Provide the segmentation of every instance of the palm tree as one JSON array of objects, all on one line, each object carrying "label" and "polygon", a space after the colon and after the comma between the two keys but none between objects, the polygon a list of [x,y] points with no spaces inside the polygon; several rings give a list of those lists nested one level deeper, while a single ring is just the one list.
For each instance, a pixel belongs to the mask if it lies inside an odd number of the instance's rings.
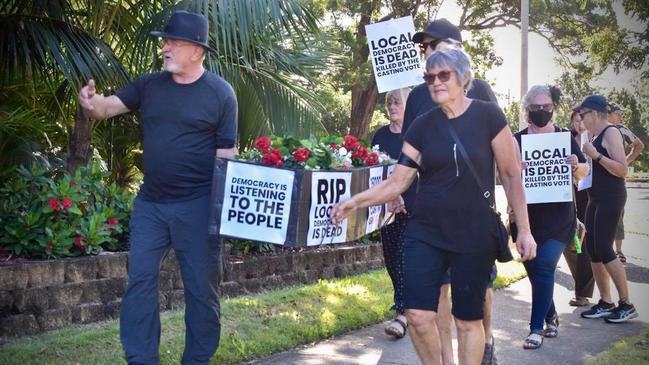
[{"label": "palm tree", "polygon": [[[95,0],[64,1],[11,0],[0,3],[0,98],[13,98],[12,94],[3,91],[20,84],[33,85],[34,89],[49,89],[48,95],[31,93],[24,105],[46,116],[58,134],[69,138],[68,163],[75,167],[87,160],[93,150],[89,148],[94,126],[77,111],[76,97],[78,89],[90,78],[96,79],[100,92],[109,93],[125,84],[134,75],[159,70],[162,63],[157,51],[158,39],[150,36],[149,31],[161,29],[173,11],[181,8],[203,13],[210,18],[210,44],[218,51],[205,59],[207,68],[221,75],[233,85],[239,100],[239,135],[241,145],[246,146],[260,133],[291,133],[298,136],[317,134],[323,130],[319,120],[319,104],[308,86],[314,81],[314,69],[325,67],[326,51],[313,48],[319,34],[316,19],[300,0],[265,0],[243,1],[234,0],[156,1],[123,0],[118,2]],[[103,158],[123,154],[137,144],[138,132],[130,127],[127,132],[118,120],[96,123],[93,143],[105,144],[98,149]],[[121,173],[132,174],[120,164]],[[111,138],[117,133],[120,139]]]}]

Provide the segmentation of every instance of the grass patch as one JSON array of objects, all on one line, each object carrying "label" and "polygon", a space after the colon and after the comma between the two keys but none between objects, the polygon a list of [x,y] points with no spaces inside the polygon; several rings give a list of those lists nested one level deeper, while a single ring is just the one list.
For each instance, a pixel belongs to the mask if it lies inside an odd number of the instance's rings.
[{"label": "grass patch", "polygon": [[[392,303],[392,288],[390,280],[385,270],[378,270],[356,276],[331,280],[321,280],[316,284],[287,288],[249,296],[222,299],[222,329],[220,347],[211,362],[217,364],[233,364],[260,357],[376,323],[389,318],[392,314],[389,310]],[[122,348],[119,339],[119,329],[116,320],[102,324],[71,327],[41,335],[13,340],[0,347],[0,364],[124,364]],[[184,317],[182,311],[163,312],[160,358],[162,364],[178,364],[184,345]],[[494,287],[500,288],[524,276],[524,269],[521,263],[512,262],[498,265],[499,274]]]},{"label": "grass patch", "polygon": [[644,365],[649,364],[649,326],[645,326],[639,335],[624,339],[616,342],[610,350],[598,354],[595,358],[587,360],[584,364],[588,365],[606,365],[610,364],[623,365]]}]

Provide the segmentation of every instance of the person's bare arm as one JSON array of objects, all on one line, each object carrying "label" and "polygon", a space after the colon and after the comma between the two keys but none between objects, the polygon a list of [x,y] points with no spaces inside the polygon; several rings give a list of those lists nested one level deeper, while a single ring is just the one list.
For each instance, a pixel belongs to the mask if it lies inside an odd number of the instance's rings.
[{"label": "person's bare arm", "polygon": [[516,144],[509,127],[505,127],[495,136],[491,142],[491,146],[495,157],[499,175],[510,206],[514,214],[518,231],[518,235],[516,243],[517,249],[523,261],[534,259],[536,255],[536,243],[532,237],[530,228],[526,202],[521,177],[521,163],[518,157],[519,152]]},{"label": "person's bare arm", "polygon": [[[602,146],[607,150],[610,157],[605,157],[599,153],[591,143],[585,143],[583,147],[583,152],[593,159],[593,163],[599,163],[603,167],[610,173],[615,176],[625,178],[628,172],[628,167],[624,149],[622,135],[618,132],[611,132],[611,130],[616,131],[612,128],[609,128],[604,132]],[[597,162],[597,158],[601,155],[601,160]]]},{"label": "person's bare arm", "polygon": [[[337,224],[343,220],[351,213],[357,209],[380,204],[396,199],[404,192],[405,192],[412,183],[417,173],[417,169],[397,164],[392,174],[385,180],[379,184],[361,193],[355,195],[350,199],[335,205],[331,213],[332,223]],[[421,155],[419,151],[406,142],[404,142],[402,153],[408,156],[419,164],[421,163]]]},{"label": "person's bare arm", "polygon": [[109,118],[118,115],[126,113],[130,111],[118,97],[113,95],[106,97],[101,94],[97,94],[96,91],[94,80],[90,79],[87,84],[80,90],[78,98],[81,107],[85,115],[92,119],[99,120]]},{"label": "person's bare arm", "polygon": [[216,152],[216,156],[220,158],[223,158],[232,159],[236,156],[237,152],[237,148],[235,147],[231,147],[233,148],[221,149],[217,149]]},{"label": "person's bare arm", "polygon": [[631,150],[629,154],[626,158],[627,162],[627,166],[633,163],[644,149],[645,147],[644,143],[638,138],[635,138],[632,143],[632,145]]}]

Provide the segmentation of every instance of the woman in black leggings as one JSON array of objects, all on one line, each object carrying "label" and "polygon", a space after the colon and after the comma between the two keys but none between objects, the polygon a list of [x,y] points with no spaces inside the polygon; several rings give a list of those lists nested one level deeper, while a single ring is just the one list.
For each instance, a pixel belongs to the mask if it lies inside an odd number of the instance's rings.
[{"label": "woman in black leggings", "polygon": [[[608,122],[608,101],[604,96],[590,95],[576,109],[593,139],[591,143],[585,143],[582,151],[593,160],[593,181],[589,192],[590,198],[586,212],[586,251],[590,255],[593,274],[602,299],[589,310],[581,313],[583,318],[605,318],[606,322],[615,323],[624,322],[638,316],[635,307],[630,303],[626,273],[624,268],[614,252],[612,244],[620,216],[626,200],[626,190],[624,178],[628,171],[622,136],[619,130]],[[611,296],[610,279],[611,277],[619,295],[618,307],[614,305]]]}]

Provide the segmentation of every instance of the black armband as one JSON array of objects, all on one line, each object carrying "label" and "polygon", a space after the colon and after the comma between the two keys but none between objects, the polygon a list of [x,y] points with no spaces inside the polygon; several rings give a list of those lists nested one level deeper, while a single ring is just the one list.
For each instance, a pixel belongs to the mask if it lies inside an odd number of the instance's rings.
[{"label": "black armband", "polygon": [[398,164],[400,164],[410,168],[414,168],[418,170],[419,170],[420,167],[418,163],[402,152],[398,160]]}]

